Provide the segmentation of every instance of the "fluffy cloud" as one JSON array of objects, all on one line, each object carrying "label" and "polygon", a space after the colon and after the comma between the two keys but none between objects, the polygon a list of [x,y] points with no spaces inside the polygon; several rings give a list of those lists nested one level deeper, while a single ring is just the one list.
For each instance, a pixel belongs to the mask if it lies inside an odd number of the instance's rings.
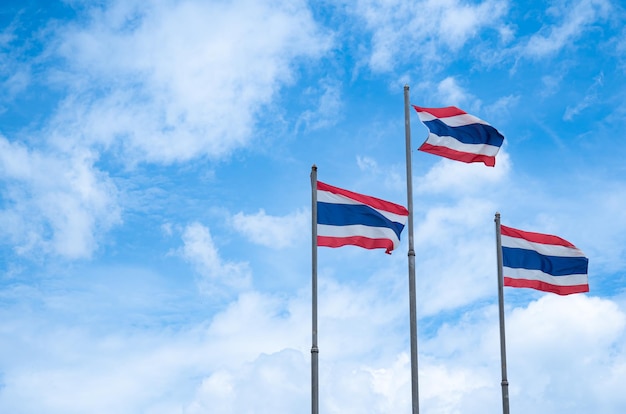
[{"label": "fluffy cloud", "polygon": [[192,414],[199,414],[209,412],[219,414],[248,412],[252,410],[259,414],[294,413],[302,410],[303,402],[309,399],[308,388],[303,379],[309,377],[309,369],[305,360],[305,355],[294,350],[284,350],[273,354],[262,354],[255,360],[245,364],[237,371],[221,370],[204,379],[196,394],[195,399],[188,407],[186,411]]},{"label": "fluffy cloud", "polygon": [[311,95],[315,97],[319,97],[315,104],[316,110],[305,110],[297,121],[295,129],[298,130],[301,128],[308,132],[332,126],[337,123],[338,118],[341,116],[342,110],[341,91],[339,83],[329,78],[321,80],[320,85],[320,91],[313,88],[307,88],[302,95],[306,96]]},{"label": "fluffy cloud", "polygon": [[202,276],[200,283],[201,290],[207,294],[219,297],[226,293],[233,288],[236,291],[249,288],[251,280],[251,274],[247,263],[243,262],[235,262],[223,261],[220,256],[209,229],[199,223],[192,223],[185,228],[182,237],[184,246],[180,250],[181,255],[187,260],[193,264],[197,270]]},{"label": "fluffy cloud", "polygon": [[106,7],[89,9],[87,21],[58,29],[56,41],[50,52],[64,59],[66,68],[56,79],[71,91],[55,120],[55,127],[109,148],[123,148],[122,155],[130,162],[136,161],[173,162],[203,156],[219,159],[248,144],[252,137],[252,129],[263,106],[269,104],[280,88],[295,79],[294,67],[296,61],[317,58],[330,46],[329,40],[318,28],[304,2],[264,2],[240,0],[233,4],[197,2],[158,2],[147,5],[143,2],[116,1]]},{"label": "fluffy cloud", "polygon": [[4,209],[0,210],[0,220],[5,237],[14,245],[17,252],[22,254],[41,251],[70,259],[89,257],[98,246],[100,239],[97,233],[108,230],[112,225],[120,223],[120,211],[117,205],[117,189],[107,175],[93,166],[97,159],[92,152],[85,150],[76,150],[71,153],[49,153],[37,150],[31,150],[19,143],[11,142],[0,136],[0,177],[4,183],[6,190],[4,194],[6,204]]},{"label": "fluffy cloud", "polygon": [[[181,326],[161,326],[157,329],[140,328],[144,313],[163,308],[163,296],[171,295],[168,278],[139,274],[132,289],[137,301],[116,301],[120,284],[137,270],[127,269],[131,272],[112,279],[106,275],[83,286],[97,295],[77,296],[77,290],[58,292],[57,304],[68,298],[76,306],[60,308],[50,301],[40,303],[46,312],[33,314],[6,302],[1,311],[3,317],[14,316],[4,329],[14,339],[2,342],[2,388],[0,407],[9,411],[60,413],[152,412],[165,413],[182,409],[189,413],[204,412],[209,406],[212,413],[225,414],[244,412],[294,412],[310,403],[310,289],[304,288],[290,296],[247,291],[207,319],[197,314],[206,306],[191,303],[202,298],[191,294],[184,303],[168,303],[168,310],[187,305],[186,315],[197,313]],[[514,305],[517,296],[532,294],[523,288],[506,290],[507,342],[511,405],[524,412],[573,412],[596,405],[611,414],[624,404],[621,382],[626,366],[624,298],[612,300],[580,295],[565,297],[545,294],[525,305]],[[398,283],[400,270],[395,266],[358,284],[341,282],[322,274],[320,281],[320,401],[323,411],[342,413],[386,413],[407,410],[410,402],[410,364],[408,356],[408,303],[405,279]],[[500,371],[497,311],[494,298],[435,325],[429,317],[420,321],[420,401],[422,410],[430,412],[499,413],[500,401]],[[97,325],[91,320],[93,305],[115,303],[108,313],[100,313]],[[107,319],[124,319],[132,330],[124,331],[118,323],[110,325]],[[59,325],[56,318],[72,316],[73,325]],[[420,307],[426,293],[419,292]],[[75,308],[88,311],[75,315]]]},{"label": "fluffy cloud", "polygon": [[507,152],[502,148],[498,154],[496,160],[496,166],[493,168],[487,168],[481,163],[467,164],[438,157],[437,162],[425,175],[417,180],[416,193],[435,193],[463,195],[474,194],[485,189],[486,185],[493,188],[498,184],[503,183],[509,176],[511,169],[511,161]]},{"label": "fluffy cloud", "polygon": [[[107,175],[93,166],[98,161],[109,156],[116,162],[132,166],[144,161],[168,163],[204,156],[214,160],[226,157],[249,144],[256,121],[263,107],[270,104],[280,88],[293,82],[298,62],[319,57],[330,47],[330,38],[320,31],[305,2],[264,2],[240,0],[232,4],[196,2],[167,2],[113,1],[101,7],[83,7],[79,1],[74,3],[78,19],[66,25],[51,23],[35,40],[44,42],[44,54],[30,59],[12,56],[0,68],[0,80],[7,92],[21,90],[32,81],[27,75],[29,63],[49,64],[38,81],[50,86],[59,102],[58,107],[28,141],[1,137],[3,181],[7,183],[6,205],[0,216],[4,232],[20,252],[43,251],[72,259],[87,257],[97,248],[101,235],[120,221],[123,206],[118,204],[117,189]],[[329,84],[321,100],[320,110],[329,114],[337,104],[336,88]],[[0,48],[8,47],[14,39],[11,26],[0,34]],[[44,143],[35,149],[29,146],[34,142]]]},{"label": "fluffy cloud", "polygon": [[562,6],[555,6],[548,9],[548,16],[554,17],[557,22],[555,25],[545,25],[540,32],[532,36],[525,47],[525,53],[532,57],[541,57],[558,52],[565,47],[571,46],[577,38],[591,26],[607,18],[612,9],[611,2],[604,0],[578,0],[563,2]]},{"label": "fluffy cloud", "polygon": [[[519,295],[528,295],[531,291],[524,289],[506,289],[505,294],[508,377],[511,408],[524,412],[590,412],[596,407],[603,407],[602,412],[614,412],[624,402],[620,393],[613,393],[609,397],[602,387],[615,388],[615,369],[622,370],[626,356],[626,349],[621,345],[626,334],[624,309],[619,307],[617,302],[583,295],[568,296],[545,295],[525,306],[515,307],[507,304],[507,300]],[[501,379],[497,307],[491,306],[467,310],[458,321],[443,323],[434,337],[422,340],[422,382],[424,386],[424,406],[433,412],[498,412]],[[484,410],[489,405],[493,410]]]},{"label": "fluffy cloud", "polygon": [[307,237],[307,223],[310,227],[310,212],[300,211],[281,217],[268,215],[261,209],[258,213],[250,215],[239,212],[232,217],[232,221],[234,228],[245,236],[254,243],[275,249],[282,249],[293,245]]},{"label": "fluffy cloud", "polygon": [[[395,64],[413,59],[417,55],[427,63],[440,61],[442,53],[459,50],[482,30],[500,25],[499,20],[507,13],[508,1],[489,0],[476,4],[468,4],[457,0],[405,2],[398,0],[361,0],[346,4],[348,11],[363,21],[372,34],[372,47],[368,62],[373,71],[385,71],[392,70]],[[403,30],[397,30],[400,26]]]}]

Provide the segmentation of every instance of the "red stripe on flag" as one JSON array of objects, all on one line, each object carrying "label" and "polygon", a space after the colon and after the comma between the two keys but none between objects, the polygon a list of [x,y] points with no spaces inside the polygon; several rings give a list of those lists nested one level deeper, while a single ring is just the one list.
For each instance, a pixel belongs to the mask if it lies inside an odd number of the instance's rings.
[{"label": "red stripe on flag", "polygon": [[318,236],[317,241],[318,246],[337,248],[348,245],[352,245],[368,249],[372,249],[385,248],[387,254],[391,254],[391,252],[394,248],[392,240],[388,239],[373,239],[360,236],[340,237]]},{"label": "red stripe on flag", "polygon": [[317,181],[317,190],[325,191],[344,196],[377,209],[387,211],[399,215],[408,216],[409,212],[405,207],[394,203],[373,197],[357,193],[329,185],[320,181]]},{"label": "red stripe on flag", "polygon": [[418,149],[418,150],[450,159],[467,163],[479,162],[483,162],[486,166],[493,167],[495,166],[495,157],[479,154],[469,153],[458,151],[445,147],[432,145],[425,142]]},{"label": "red stripe on flag", "polygon": [[518,279],[513,279],[508,277],[504,277],[504,286],[519,288],[530,288],[542,291],[549,292],[561,295],[567,295],[571,294],[589,292],[589,284],[582,285],[562,286],[554,285],[544,282],[536,280]]},{"label": "red stripe on flag", "polygon": [[557,236],[539,233],[525,231],[516,229],[501,225],[501,234],[507,236],[511,237],[524,239],[530,242],[545,244],[550,245],[558,245],[567,247],[576,248],[573,244],[568,241]]},{"label": "red stripe on flag", "polygon": [[414,109],[418,112],[426,112],[438,118],[442,118],[460,115],[467,114],[466,112],[456,107],[452,106],[440,108],[429,108],[421,107],[413,105]]}]

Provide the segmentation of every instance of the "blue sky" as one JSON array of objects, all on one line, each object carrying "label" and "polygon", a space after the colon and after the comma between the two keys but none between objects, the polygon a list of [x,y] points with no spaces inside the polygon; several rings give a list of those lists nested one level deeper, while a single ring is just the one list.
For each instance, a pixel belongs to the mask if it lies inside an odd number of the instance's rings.
[{"label": "blue sky", "polygon": [[[496,126],[506,138],[495,168],[457,163],[416,151],[427,135],[415,112],[411,114],[419,341],[420,405],[424,413],[501,413],[494,214],[499,210],[504,225],[558,235],[574,243],[589,256],[590,293],[563,297],[525,289],[505,289],[508,365],[512,411],[531,413],[624,413],[623,379],[626,375],[626,196],[624,130],[626,126],[626,42],[624,6],[608,0],[535,1],[265,0],[197,1],[78,1],[4,1],[0,9],[0,411],[19,413],[303,413],[310,408],[310,167],[316,163],[320,181],[406,205],[403,86],[410,85],[411,103],[422,106],[458,106]],[[326,413],[410,413],[410,381],[406,233],[401,246],[393,255],[350,247],[319,250],[320,411]]]}]

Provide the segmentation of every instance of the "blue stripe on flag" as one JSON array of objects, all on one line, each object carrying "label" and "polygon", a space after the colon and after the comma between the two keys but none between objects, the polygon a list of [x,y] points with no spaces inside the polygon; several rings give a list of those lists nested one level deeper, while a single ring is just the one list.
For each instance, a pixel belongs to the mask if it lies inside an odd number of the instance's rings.
[{"label": "blue stripe on flag", "polygon": [[502,146],[504,138],[495,128],[489,125],[479,124],[472,124],[455,127],[451,127],[447,125],[439,119],[423,122],[432,133],[438,136],[450,136],[455,138],[459,141],[466,144],[485,144],[500,147]]},{"label": "blue stripe on flag", "polygon": [[363,225],[373,227],[386,227],[392,229],[399,238],[404,226],[403,224],[391,221],[374,209],[365,205],[340,204],[317,202],[317,224],[338,226],[357,225]]},{"label": "blue stripe on flag", "polygon": [[540,254],[536,251],[516,248],[504,247],[502,247],[503,259],[503,267],[539,270],[553,276],[563,276],[577,274],[587,274],[588,264],[588,258],[584,257],[571,257],[549,256]]}]

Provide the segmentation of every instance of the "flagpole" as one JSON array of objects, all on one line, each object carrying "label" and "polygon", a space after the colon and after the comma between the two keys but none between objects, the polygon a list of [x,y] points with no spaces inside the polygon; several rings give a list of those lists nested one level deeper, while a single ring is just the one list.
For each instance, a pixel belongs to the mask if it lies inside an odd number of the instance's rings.
[{"label": "flagpole", "polygon": [[500,341],[501,362],[502,378],[501,386],[502,388],[502,396],[503,414],[509,414],[509,400],[507,372],[506,359],[505,329],[504,314],[503,272],[503,262],[501,236],[500,217],[500,212],[495,214],[496,239],[497,251],[497,261],[499,309]]},{"label": "flagpole", "polygon": [[311,360],[311,410],[312,414],[319,414],[319,400],[318,361],[319,350],[317,343],[317,166],[313,164],[310,175],[312,191],[312,282],[312,337]]},{"label": "flagpole", "polygon": [[413,208],[412,185],[411,137],[410,128],[410,111],[409,86],[405,84],[404,89],[405,135],[406,149],[407,193],[407,208],[409,212],[408,221],[408,257],[409,279],[410,319],[411,366],[412,411],[412,414],[419,414],[418,370],[417,331],[416,300],[415,275],[415,258],[413,228]]}]

